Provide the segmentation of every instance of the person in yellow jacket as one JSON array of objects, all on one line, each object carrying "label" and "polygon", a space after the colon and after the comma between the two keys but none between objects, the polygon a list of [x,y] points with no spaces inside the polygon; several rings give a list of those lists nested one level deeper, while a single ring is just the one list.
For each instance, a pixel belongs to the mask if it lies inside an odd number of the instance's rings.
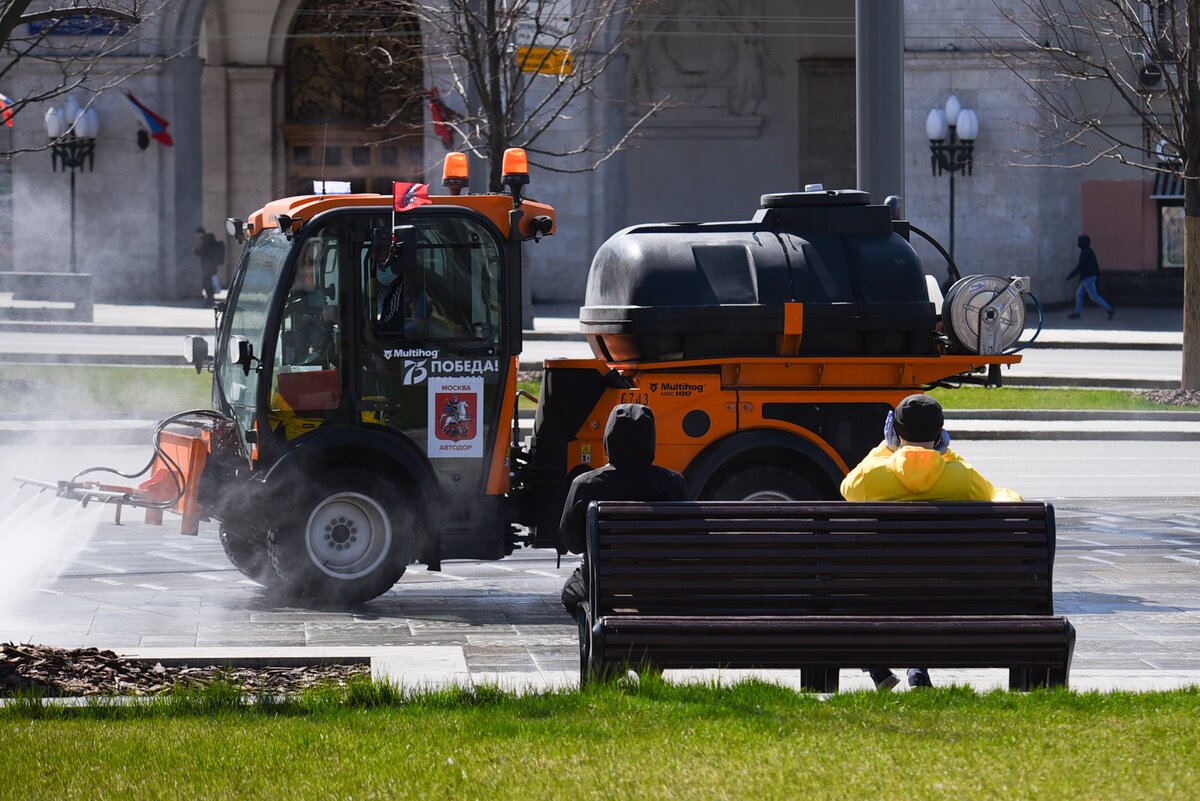
[{"label": "person in yellow jacket", "polygon": [[[950,437],[944,428],[944,413],[939,403],[929,395],[915,394],[904,398],[885,420],[884,439],[842,480],[840,492],[847,501],[1021,501],[1021,496],[1010,489],[994,486],[949,447]],[[879,689],[889,690],[899,684],[896,676],[886,668],[867,669]],[[910,687],[932,687],[927,668],[913,668],[907,672]]]}]

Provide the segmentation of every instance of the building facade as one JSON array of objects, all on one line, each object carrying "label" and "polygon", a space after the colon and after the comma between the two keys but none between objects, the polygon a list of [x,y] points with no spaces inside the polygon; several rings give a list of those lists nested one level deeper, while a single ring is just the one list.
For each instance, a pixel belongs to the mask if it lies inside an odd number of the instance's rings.
[{"label": "building facade", "polygon": [[[327,3],[314,0],[177,0],[143,24],[139,42],[105,64],[129,75],[121,86],[168,121],[175,145],[138,147],[138,121],[122,93],[89,81],[79,93],[102,117],[93,171],[77,175],[76,220],[80,271],[96,274],[99,299],[200,300],[192,233],[199,226],[220,232],[226,216],[244,217],[271,198],[310,191],[313,180],[349,180],[355,191],[387,191],[392,179],[437,182],[446,148],[427,104],[409,108],[381,129],[378,117],[398,106],[393,87],[374,85],[372,72],[328,26]],[[534,170],[529,194],[558,208],[559,233],[533,248],[529,288],[535,301],[580,303],[591,253],[612,233],[634,223],[748,218],[763,193],[796,190],[812,182],[835,188],[855,187],[855,3],[851,0],[659,0],[629,36],[595,98],[580,99],[555,125],[549,140],[564,147],[614,123],[627,126],[656,101],[666,105],[643,125],[629,147],[590,173]],[[1016,166],[1018,152],[1036,146],[1030,100],[1022,82],[978,43],[979,29],[1005,35],[993,5],[966,11],[948,0],[906,0],[905,21],[904,195],[906,216],[944,242],[949,230],[948,179],[932,175],[924,115],[952,92],[981,119],[972,175],[956,180],[956,256],[962,271],[1030,275],[1043,302],[1065,301],[1072,288],[1062,280],[1074,263],[1076,233],[1090,233],[1106,274],[1170,275],[1178,251],[1162,238],[1176,223],[1172,187],[1135,173],[1098,165],[1077,171]],[[38,108],[29,109],[0,145],[20,152],[0,174],[1,269],[66,270],[67,176],[53,171]],[[417,87],[436,88],[449,110],[462,105],[435,58],[436,45],[410,21],[393,21],[395,36],[413,44],[422,66],[409,77]],[[54,79],[52,64],[21,63],[0,89],[12,98]],[[920,244],[931,273],[941,272],[941,258]],[[583,155],[557,164],[578,169],[588,158]]]}]

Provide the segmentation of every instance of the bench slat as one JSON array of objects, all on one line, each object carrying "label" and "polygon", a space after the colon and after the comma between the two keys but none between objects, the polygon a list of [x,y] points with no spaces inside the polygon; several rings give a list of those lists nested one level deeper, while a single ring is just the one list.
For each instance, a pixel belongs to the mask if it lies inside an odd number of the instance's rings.
[{"label": "bench slat", "polygon": [[[691,563],[673,563],[658,567],[651,565],[622,566],[610,563],[603,568],[608,576],[630,576],[634,575],[657,576],[667,574],[678,568],[680,573],[688,576],[719,575],[770,575],[774,574],[804,576],[815,573],[833,578],[844,575],[863,576],[915,575],[928,576],[934,581],[942,573],[936,564],[915,562],[881,566],[867,562],[859,564],[846,562],[818,561],[800,563],[762,564],[744,562],[726,565],[697,560]],[[960,566],[960,572],[973,575],[1048,573],[1048,562],[1043,561],[1012,565],[988,563]]]},{"label": "bench slat", "polygon": [[860,547],[831,546],[819,549],[812,547],[782,547],[777,549],[732,547],[724,545],[716,547],[699,547],[680,544],[679,548],[656,547],[635,549],[602,548],[598,556],[614,568],[626,563],[645,564],[653,560],[665,565],[693,563],[702,560],[708,562],[752,563],[767,554],[774,560],[802,564],[821,564],[833,561],[848,563],[877,564],[879,560],[944,561],[979,563],[1018,563],[1046,561],[1045,549],[1030,547],[958,547],[940,544],[936,547],[924,547],[917,551],[910,548],[880,548],[865,544]]},{"label": "bench slat", "polygon": [[674,532],[748,532],[773,531],[790,533],[835,531],[840,532],[889,532],[898,531],[908,534],[923,532],[955,532],[965,536],[973,536],[976,532],[1027,530],[1041,532],[1045,530],[1044,521],[1024,518],[1013,518],[930,520],[913,521],[909,519],[890,520],[872,519],[739,519],[692,518],[687,519],[625,520],[610,520],[601,524],[601,531],[606,540],[613,534]]},{"label": "bench slat", "polygon": [[699,528],[665,534],[661,531],[649,532],[613,532],[601,530],[601,550],[613,548],[619,549],[655,546],[693,542],[702,535],[709,542],[749,547],[780,543],[791,543],[814,547],[829,544],[859,544],[884,548],[907,546],[918,543],[998,543],[1033,544],[1045,548],[1045,530],[979,532],[963,531],[889,531],[885,534],[866,531],[846,531],[833,534],[799,534],[793,531],[728,531],[712,532]]}]

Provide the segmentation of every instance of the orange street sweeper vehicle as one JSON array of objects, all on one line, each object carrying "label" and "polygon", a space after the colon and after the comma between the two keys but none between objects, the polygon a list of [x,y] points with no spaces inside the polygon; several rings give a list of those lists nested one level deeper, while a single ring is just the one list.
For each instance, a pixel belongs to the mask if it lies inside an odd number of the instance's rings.
[{"label": "orange street sweeper vehicle", "polygon": [[201,337],[189,340],[189,359],[213,374],[212,410],[183,414],[159,427],[152,478],[133,492],[75,479],[60,486],[64,494],[171,509],[182,514],[184,533],[195,533],[200,519],[216,519],[227,555],[247,577],[315,601],[361,602],[389,590],[414,561],[436,571],[445,558],[501,559],[519,545],[554,546],[563,499],[572,476],[606,462],[602,437],[609,410],[621,402],[652,406],[657,420],[657,462],[684,474],[694,497],[714,499],[836,499],[839,480],[879,439],[886,411],[911,392],[958,383],[998,384],[1000,366],[1021,360],[1008,352],[1023,328],[1025,279],[974,275],[956,282],[943,304],[908,240],[913,228],[862,192],[814,190],[765,196],[753,218],[741,222],[641,225],[616,233],[594,255],[579,321],[595,358],[545,361],[531,433],[523,435],[518,414],[522,251],[555,231],[554,209],[523,197],[528,174],[520,152],[509,154],[504,173],[511,194],[462,194],[464,160],[448,158],[447,195],[427,195],[425,186],[398,185],[396,197],[362,194],[291,197],[269,203],[245,220],[230,220],[230,233],[246,243],[219,320],[213,355]]}]

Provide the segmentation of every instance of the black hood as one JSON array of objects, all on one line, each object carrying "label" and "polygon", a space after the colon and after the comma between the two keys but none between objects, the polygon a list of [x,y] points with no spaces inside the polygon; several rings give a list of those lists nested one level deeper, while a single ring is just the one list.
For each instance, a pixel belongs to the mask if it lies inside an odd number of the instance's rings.
[{"label": "black hood", "polygon": [[1078,237],[1077,243],[1079,248],[1086,248],[1090,246],[1090,237],[1086,235],[1082,235]]},{"label": "black hood", "polygon": [[625,468],[652,464],[655,456],[655,425],[652,411],[649,407],[639,404],[622,404],[615,407],[610,414],[605,431],[604,442],[609,463],[619,468]]}]

